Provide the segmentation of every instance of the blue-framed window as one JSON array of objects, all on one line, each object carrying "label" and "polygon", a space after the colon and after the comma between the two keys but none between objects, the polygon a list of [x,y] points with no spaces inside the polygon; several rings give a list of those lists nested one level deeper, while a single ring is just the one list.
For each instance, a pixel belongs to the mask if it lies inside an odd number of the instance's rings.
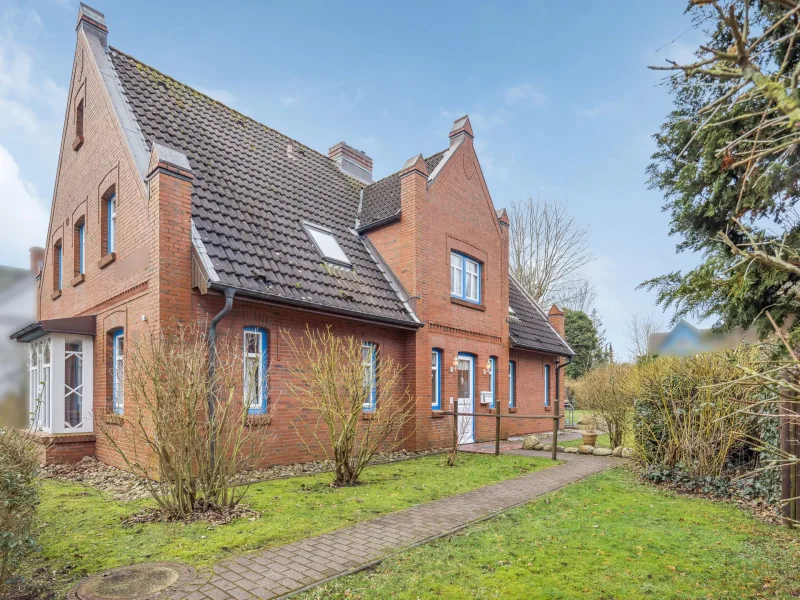
[{"label": "blue-framed window", "polygon": [[473,259],[457,252],[451,252],[451,296],[463,300],[480,304],[481,300],[481,264]]},{"label": "blue-framed window", "polygon": [[516,408],[516,384],[517,368],[516,361],[509,361],[509,408]]},{"label": "blue-framed window", "polygon": [[549,407],[550,405],[550,365],[546,364],[544,366],[544,406]]},{"label": "blue-framed window", "polygon": [[112,409],[115,414],[124,414],[124,377],[125,367],[124,350],[125,344],[124,339],[124,330],[120,329],[112,334]]},{"label": "blue-framed window", "polygon": [[491,408],[495,408],[497,400],[496,399],[496,376],[497,358],[492,355],[489,359],[489,364],[490,372],[489,370],[490,382],[490,389],[492,397]]},{"label": "blue-framed window", "polygon": [[85,222],[80,222],[76,228],[76,233],[78,245],[77,252],[77,274],[85,274]]},{"label": "blue-framed window", "polygon": [[366,341],[362,343],[362,361],[364,388],[366,393],[363,405],[363,410],[368,411],[372,411],[376,409],[377,395],[377,344]]},{"label": "blue-framed window", "polygon": [[441,371],[442,357],[442,351],[438,349],[432,349],[431,377],[432,409],[441,409],[441,389],[442,375]]},{"label": "blue-framed window", "polygon": [[110,253],[115,252],[116,244],[116,221],[117,217],[116,212],[117,205],[116,200],[116,194],[111,194],[106,201],[107,222],[106,253]]},{"label": "blue-framed window", "polygon": [[63,286],[63,245],[59,241],[55,248],[55,258],[56,280],[56,290],[61,290]]},{"label": "blue-framed window", "polygon": [[268,333],[265,329],[257,327],[245,327],[243,333],[243,382],[244,402],[248,409],[249,414],[265,414],[267,407],[267,394]]}]

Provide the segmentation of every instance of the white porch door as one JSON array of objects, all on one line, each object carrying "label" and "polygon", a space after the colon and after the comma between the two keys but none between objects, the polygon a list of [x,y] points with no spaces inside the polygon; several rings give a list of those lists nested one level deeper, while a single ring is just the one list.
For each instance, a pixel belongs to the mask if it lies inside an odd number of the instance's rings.
[{"label": "white porch door", "polygon": [[[474,413],[474,357],[470,355],[459,355],[458,360],[458,409],[459,413]],[[463,444],[474,442],[474,416],[458,416],[458,427],[459,443]]]}]

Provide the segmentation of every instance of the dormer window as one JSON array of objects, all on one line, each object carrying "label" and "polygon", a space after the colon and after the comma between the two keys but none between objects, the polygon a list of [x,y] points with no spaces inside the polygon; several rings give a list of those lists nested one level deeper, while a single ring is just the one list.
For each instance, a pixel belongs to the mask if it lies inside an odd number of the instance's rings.
[{"label": "dormer window", "polygon": [[324,227],[304,222],[303,224],[305,229],[321,256],[325,259],[332,262],[350,266],[351,263],[347,256],[342,249],[331,230]]}]

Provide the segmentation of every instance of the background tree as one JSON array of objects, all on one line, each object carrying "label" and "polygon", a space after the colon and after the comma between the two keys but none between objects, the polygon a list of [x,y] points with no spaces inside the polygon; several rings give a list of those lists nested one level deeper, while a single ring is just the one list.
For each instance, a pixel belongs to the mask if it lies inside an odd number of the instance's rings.
[{"label": "background tree", "polygon": [[553,294],[553,302],[563,310],[569,309],[570,310],[579,311],[589,314],[593,309],[598,293],[596,288],[590,280],[584,279],[571,286],[560,289]]},{"label": "background tree", "polygon": [[508,211],[510,224],[509,259],[512,273],[533,298],[541,305],[546,306],[552,304],[555,298],[570,294],[580,289],[584,279],[581,275],[582,268],[594,259],[589,248],[589,228],[582,226],[568,213],[566,202],[530,198],[526,200],[513,202]]},{"label": "background tree", "polygon": [[633,360],[637,360],[647,355],[648,341],[650,335],[662,330],[663,326],[662,322],[652,314],[648,315],[641,315],[637,313],[633,313],[626,324],[625,334],[628,344],[628,350]]},{"label": "background tree", "polygon": [[593,368],[601,359],[603,355],[601,340],[594,322],[585,312],[566,309],[565,314],[565,339],[575,353],[572,363],[565,367],[567,376],[572,379],[577,379]]}]

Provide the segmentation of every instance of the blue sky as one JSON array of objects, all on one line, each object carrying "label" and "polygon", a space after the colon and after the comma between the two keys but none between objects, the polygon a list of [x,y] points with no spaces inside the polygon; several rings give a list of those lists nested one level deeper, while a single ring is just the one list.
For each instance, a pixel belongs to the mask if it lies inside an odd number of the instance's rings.
[{"label": "blue sky", "polygon": [[[110,44],[322,152],[341,139],[372,155],[376,178],[398,170],[406,159],[420,152],[427,156],[447,146],[447,132],[456,116],[470,113],[479,156],[496,208],[530,195],[568,200],[570,209],[591,231],[591,246],[596,259],[587,271],[600,293],[597,306],[616,351],[625,356],[625,322],[632,312],[662,314],[653,304],[653,295],[634,289],[642,280],[668,271],[693,267],[696,257],[675,254],[660,194],[647,190],[645,168],[654,147],[651,139],[672,103],[648,64],[687,57],[699,39],[684,12],[685,0],[550,2],[296,2],[220,3],[93,0],[90,4],[107,15]],[[28,246],[44,243],[74,47],[77,3],[70,0],[0,1],[0,208],[11,217],[0,240],[0,263],[26,267]]]}]

